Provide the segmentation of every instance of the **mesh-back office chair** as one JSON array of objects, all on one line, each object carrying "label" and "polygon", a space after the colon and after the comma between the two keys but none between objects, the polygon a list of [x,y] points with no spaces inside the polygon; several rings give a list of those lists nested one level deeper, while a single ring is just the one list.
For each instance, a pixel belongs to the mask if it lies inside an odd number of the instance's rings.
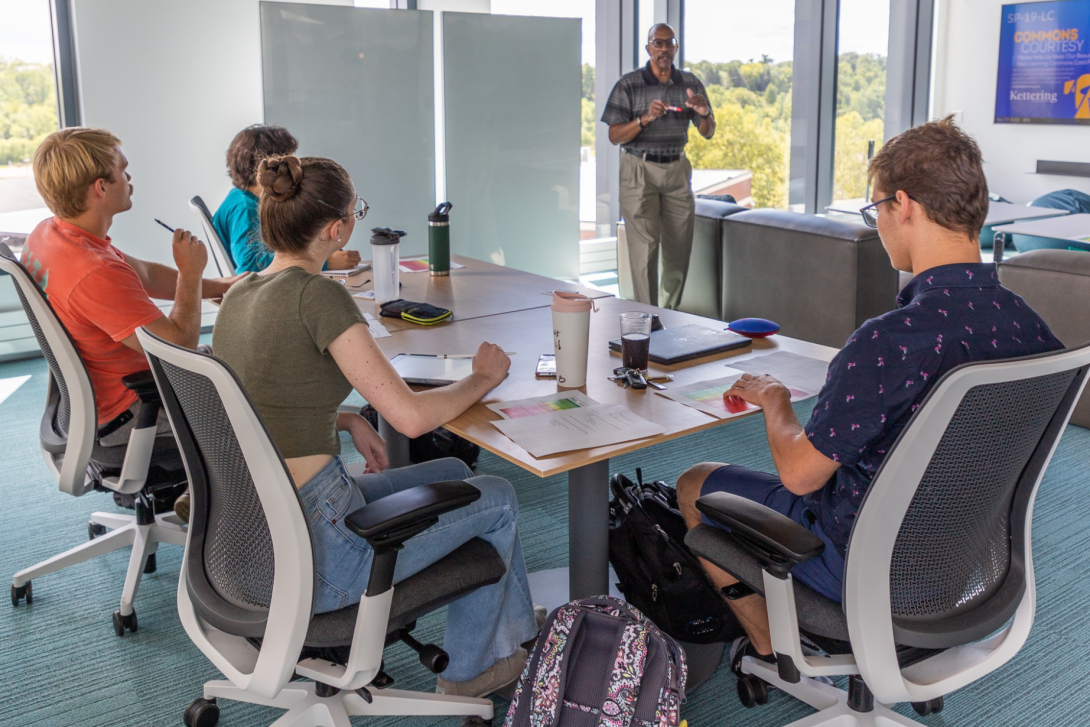
[{"label": "mesh-back office chair", "polygon": [[[192,501],[190,531],[178,591],[179,615],[189,637],[228,679],[204,684],[204,697],[190,704],[184,716],[187,727],[213,727],[219,718],[216,697],[289,709],[275,725],[349,725],[348,715],[458,715],[492,719],[491,701],[388,689],[393,680],[382,671],[383,648],[399,638],[418,652],[423,664],[436,674],[445,668],[448,656],[435,646],[418,644],[409,634],[417,618],[483,586],[499,582],[506,570],[494,548],[478,538],[470,541],[430,567],[391,587],[396,558],[402,543],[434,524],[440,515],[476,501],[480,492],[467,482],[446,482],[414,488],[373,502],[346,517],[348,527],[371,544],[375,552],[368,588],[358,605],[319,615],[312,615],[315,574],[311,540],[304,512],[285,464],[254,407],[231,370],[217,359],[170,345],[143,330],[138,331],[180,446],[189,478]],[[294,673],[315,682],[291,682]]]},{"label": "mesh-back office chair", "polygon": [[218,269],[220,277],[228,277],[236,274],[235,268],[229,253],[212,224],[212,215],[204,201],[200,196],[195,196],[190,200],[189,205],[199,219],[205,238],[208,243],[214,262]]},{"label": "mesh-back office chair", "polygon": [[[959,366],[944,375],[909,422],[875,476],[854,524],[847,550],[843,606],[825,599],[791,578],[789,568],[821,553],[823,543],[806,529],[764,507],[722,492],[699,498],[698,509],[732,530],[731,534],[705,524],[691,530],[685,541],[693,550],[766,596],[776,667],[746,656],[737,688],[745,706],[766,701],[768,682],[820,710],[794,725],[919,725],[885,706],[909,701],[921,716],[941,709],[943,696],[985,676],[1011,659],[1026,641],[1034,617],[1035,593],[1030,527],[1037,488],[1087,379],[1090,346],[1031,357]],[[851,675],[847,694],[808,677]],[[799,634],[806,633],[831,656],[803,655]]]},{"label": "mesh-back office chair", "polygon": [[161,404],[149,371],[125,377],[124,384],[138,395],[141,405],[127,445],[106,447],[98,440],[110,432],[97,429],[95,401],[89,375],[68,333],[37,284],[6,245],[0,244],[0,269],[10,275],[40,347],[49,365],[50,377],[46,406],[39,430],[42,455],[61,491],[78,497],[93,489],[135,496],[135,515],[96,511],[91,515],[88,527],[90,541],[13,575],[12,605],[33,601],[32,579],[131,545],[132,549],[119,609],[113,613],[113,625],[119,637],[139,627],[133,603],[143,573],[155,572],[155,552],[160,542],[184,546],[187,528],[173,513],[155,515],[154,493],[185,483],[185,473],[175,442],[169,437],[156,437],[156,420]]}]

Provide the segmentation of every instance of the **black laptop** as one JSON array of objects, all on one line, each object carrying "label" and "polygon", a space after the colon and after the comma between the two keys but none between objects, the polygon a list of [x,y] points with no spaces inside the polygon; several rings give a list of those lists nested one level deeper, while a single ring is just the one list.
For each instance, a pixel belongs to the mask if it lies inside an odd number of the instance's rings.
[{"label": "black laptop", "polygon": [[[670,365],[689,360],[751,345],[751,339],[724,330],[708,328],[700,325],[687,325],[681,327],[657,330],[650,334],[649,360],[654,363]],[[609,342],[610,350],[620,352],[621,348],[620,338]]]}]

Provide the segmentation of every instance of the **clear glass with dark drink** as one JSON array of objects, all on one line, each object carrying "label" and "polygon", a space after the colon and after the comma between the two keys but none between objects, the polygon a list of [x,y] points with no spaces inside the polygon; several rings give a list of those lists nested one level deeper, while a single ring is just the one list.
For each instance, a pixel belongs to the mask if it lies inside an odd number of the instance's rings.
[{"label": "clear glass with dark drink", "polygon": [[648,360],[652,317],[650,313],[638,312],[625,312],[620,314],[621,342],[623,364],[624,368],[637,369],[645,372],[648,367]]}]

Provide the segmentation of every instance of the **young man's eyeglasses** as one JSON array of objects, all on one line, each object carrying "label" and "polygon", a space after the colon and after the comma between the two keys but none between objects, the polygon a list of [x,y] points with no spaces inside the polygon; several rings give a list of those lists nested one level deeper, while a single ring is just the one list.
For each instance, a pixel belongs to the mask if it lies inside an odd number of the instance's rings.
[{"label": "young man's eyeglasses", "polygon": [[670,48],[675,50],[678,46],[678,40],[675,38],[664,39],[660,38],[656,38],[649,41],[649,44],[653,47],[660,50],[664,50]]},{"label": "young man's eyeglasses", "polygon": [[355,209],[352,214],[358,221],[364,219],[368,213],[369,207],[366,201],[361,197],[357,196],[357,200],[363,205],[362,209]]},{"label": "young man's eyeglasses", "polygon": [[[896,194],[877,201],[869,205],[865,206],[859,210],[865,224],[872,228],[877,228],[878,210],[878,206],[882,204],[896,199]],[[911,199],[919,203],[918,199],[911,195],[906,195]]]}]

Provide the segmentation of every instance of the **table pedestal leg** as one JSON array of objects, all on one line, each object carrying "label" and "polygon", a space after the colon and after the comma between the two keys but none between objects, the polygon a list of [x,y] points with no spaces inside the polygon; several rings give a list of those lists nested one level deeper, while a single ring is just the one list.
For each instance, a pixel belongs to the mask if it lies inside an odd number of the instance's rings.
[{"label": "table pedestal leg", "polygon": [[411,464],[409,456],[409,438],[397,431],[379,413],[378,420],[378,432],[386,442],[389,463],[389,467],[394,468],[407,466]]},{"label": "table pedestal leg", "polygon": [[609,459],[570,470],[568,474],[569,498],[569,598],[574,599],[609,594],[608,552],[609,494]]}]

